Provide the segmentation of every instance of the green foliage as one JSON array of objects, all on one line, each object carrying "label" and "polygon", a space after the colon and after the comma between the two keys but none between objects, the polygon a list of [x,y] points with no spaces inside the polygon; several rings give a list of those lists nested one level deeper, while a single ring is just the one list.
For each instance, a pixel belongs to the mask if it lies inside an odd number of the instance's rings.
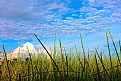
[{"label": "green foliage", "polygon": [[[75,44],[74,48],[76,49],[71,48],[69,53],[68,54],[64,48],[62,48],[62,44],[60,40],[59,41],[60,48],[60,52],[57,52],[56,41],[55,39],[54,44],[54,48],[51,48],[50,51],[52,52],[50,52],[46,49],[44,45],[39,39],[35,34],[35,36],[37,39],[47,52],[49,58],[44,56],[44,55],[40,53],[39,52],[37,57],[32,57],[28,49],[29,58],[25,59],[27,60],[18,59],[10,60],[8,61],[7,59],[5,49],[3,44],[4,55],[5,59],[2,61],[2,65],[0,66],[1,70],[1,81],[121,81],[121,77],[120,79],[121,73],[121,63],[120,65],[121,56],[120,58],[121,52],[121,47],[120,42],[119,40],[119,44],[120,50],[118,54],[118,52],[111,34],[109,30],[106,32],[106,36],[108,48],[109,57],[103,57],[104,54],[102,52],[98,52],[97,48],[94,53],[87,52],[89,53],[87,54],[86,53],[84,49],[84,45],[82,41],[82,37],[80,35],[81,41],[82,50],[82,54],[81,53],[77,48]],[[110,37],[114,46],[114,51],[115,49],[116,56],[111,55],[110,48],[109,40],[109,36],[107,35],[110,35]],[[83,55],[83,58],[82,56],[80,55]],[[77,52],[74,52],[75,51]]]}]

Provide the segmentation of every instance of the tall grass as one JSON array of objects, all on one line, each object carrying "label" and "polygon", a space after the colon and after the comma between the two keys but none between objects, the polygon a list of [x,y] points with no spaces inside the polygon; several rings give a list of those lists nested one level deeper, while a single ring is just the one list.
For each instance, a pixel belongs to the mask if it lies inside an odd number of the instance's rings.
[{"label": "tall grass", "polygon": [[[108,56],[110,57],[103,57],[104,53],[102,51],[98,52],[98,49],[94,50],[96,51],[92,53],[88,52],[85,52],[84,45],[82,40],[82,36],[80,36],[81,46],[82,46],[81,50],[83,54],[81,54],[77,48],[75,44],[74,48],[71,48],[69,53],[68,54],[64,48],[62,48],[62,44],[60,40],[59,41],[59,48],[56,47],[56,41],[54,41],[54,48],[51,48],[50,50],[51,52],[48,51],[44,45],[37,36],[36,34],[35,37],[42,46],[47,53],[49,57],[49,58],[44,55],[40,53],[38,53],[38,56],[34,58],[28,50],[29,58],[27,58],[23,60],[20,58],[19,58],[15,60],[9,60],[8,62],[4,45],[3,44],[3,48],[4,58],[5,58],[2,62],[1,68],[2,74],[0,75],[1,79],[0,80],[3,81],[121,81],[121,77],[120,79],[121,73],[121,67],[120,63],[121,57],[120,59],[121,53],[121,45],[119,40],[119,53],[118,51],[115,44],[114,40],[109,30],[106,33],[107,46],[108,50]],[[110,40],[109,37],[110,37],[113,44],[116,55],[117,56],[112,56],[111,53],[110,45],[109,40]],[[60,49],[60,52],[57,52],[57,49]],[[77,52],[74,52],[75,51]],[[86,54],[87,53],[89,54]],[[83,58],[82,56],[83,55]],[[86,56],[87,55],[89,56]]]}]

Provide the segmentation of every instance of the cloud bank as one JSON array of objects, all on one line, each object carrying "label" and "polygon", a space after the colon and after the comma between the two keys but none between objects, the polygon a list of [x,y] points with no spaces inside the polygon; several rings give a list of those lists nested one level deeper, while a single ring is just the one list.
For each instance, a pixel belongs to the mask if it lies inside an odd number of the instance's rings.
[{"label": "cloud bank", "polygon": [[14,39],[17,40],[33,39],[33,35],[34,33],[40,36],[41,37],[49,37],[54,35],[55,33],[59,35],[80,35],[80,33],[85,34],[91,34],[95,33],[99,34],[103,33],[103,30],[107,29],[105,28],[112,24],[121,24],[121,7],[120,5],[121,1],[119,0],[108,0],[104,1],[98,0],[77,0],[79,1],[71,0],[56,0],[58,1],[52,0],[7,0],[0,0],[0,38]]}]

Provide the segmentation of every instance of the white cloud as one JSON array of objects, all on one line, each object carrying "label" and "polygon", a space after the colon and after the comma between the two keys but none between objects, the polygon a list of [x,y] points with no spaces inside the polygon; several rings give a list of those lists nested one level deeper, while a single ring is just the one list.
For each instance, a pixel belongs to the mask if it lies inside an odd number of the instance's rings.
[{"label": "white cloud", "polygon": [[89,0],[89,2],[95,2],[95,0]]},{"label": "white cloud", "polygon": [[[44,1],[45,0],[38,1],[40,0],[12,0],[14,1],[6,0],[0,0],[0,30],[0,38],[17,39],[33,39],[33,33],[37,34],[42,37],[51,36],[52,36],[56,33],[61,35],[68,34],[73,34],[77,35],[81,33],[79,32],[86,33],[92,33],[97,32],[101,33],[109,24],[116,23],[120,23],[121,21],[120,15],[121,10],[120,6],[116,6],[117,2],[108,2],[104,4],[100,1],[96,3],[89,3],[89,5],[88,6],[84,6],[78,10],[74,10],[68,7],[70,5],[66,3],[66,0],[65,1],[65,2],[58,1],[54,1],[52,2],[48,0]],[[94,2],[94,0],[89,0],[90,2]],[[101,10],[97,8],[101,6]]]}]

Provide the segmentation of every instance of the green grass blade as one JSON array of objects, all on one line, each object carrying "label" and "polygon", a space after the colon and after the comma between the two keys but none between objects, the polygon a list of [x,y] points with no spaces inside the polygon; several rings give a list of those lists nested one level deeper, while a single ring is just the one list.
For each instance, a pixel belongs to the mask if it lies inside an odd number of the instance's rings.
[{"label": "green grass blade", "polygon": [[113,67],[112,62],[111,55],[109,42],[108,37],[107,31],[106,33],[106,39],[108,47],[109,56],[110,60],[111,68]]},{"label": "green grass blade", "polygon": [[118,61],[120,64],[121,66],[120,59],[116,46],[114,42],[114,40],[111,33],[109,29],[108,30],[109,34],[111,39],[116,53],[118,60]]},{"label": "green grass blade", "polygon": [[[84,45],[82,40],[82,36],[80,34],[81,46],[82,44],[82,49],[84,56],[84,67],[85,69],[86,61],[86,54],[84,49]],[[84,72],[85,72],[85,71],[84,70]]]},{"label": "green grass blade", "polygon": [[68,79],[68,75],[69,75],[68,69],[69,65],[68,64],[68,58],[65,50],[66,63],[66,69],[67,75],[66,79]]},{"label": "green grass blade", "polygon": [[101,81],[101,78],[99,68],[98,66],[96,54],[95,55],[95,59],[97,72],[98,78],[99,81]]},{"label": "green grass blade", "polygon": [[47,53],[54,64],[56,68],[60,75],[62,81],[64,81],[64,80],[60,71],[57,65],[50,54],[46,48],[37,36],[38,35],[34,34],[37,39],[39,42],[43,47]]},{"label": "green grass blade", "polygon": [[108,76],[110,80],[111,81],[112,81],[112,80],[108,72],[105,67],[102,59],[98,53],[97,48],[96,50],[96,54],[97,54],[100,61],[104,70]]},{"label": "green grass blade", "polygon": [[11,81],[11,75],[9,65],[7,58],[7,55],[5,49],[4,44],[2,45],[3,47],[3,54],[5,54],[5,59],[8,72],[9,76],[9,81]]}]

